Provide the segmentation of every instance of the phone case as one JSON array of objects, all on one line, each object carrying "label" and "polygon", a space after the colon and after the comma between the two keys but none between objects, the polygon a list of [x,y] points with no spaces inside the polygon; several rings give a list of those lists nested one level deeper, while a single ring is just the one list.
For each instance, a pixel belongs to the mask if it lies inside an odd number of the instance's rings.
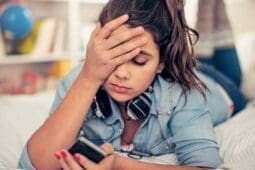
[{"label": "phone case", "polygon": [[107,155],[102,149],[84,137],[79,137],[75,144],[69,149],[69,152],[72,154],[79,153],[85,156],[92,161],[98,163]]}]

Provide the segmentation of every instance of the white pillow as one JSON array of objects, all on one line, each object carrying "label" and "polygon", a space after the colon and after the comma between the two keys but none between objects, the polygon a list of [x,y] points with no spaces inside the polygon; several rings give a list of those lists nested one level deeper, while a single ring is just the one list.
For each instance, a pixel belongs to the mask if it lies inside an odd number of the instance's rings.
[{"label": "white pillow", "polygon": [[16,169],[21,153],[25,143],[32,134],[43,122],[47,118],[52,101],[54,96],[54,92],[48,92],[46,93],[41,93],[36,95],[32,95],[26,96],[27,95],[15,96],[8,96],[0,97],[0,169]]},{"label": "white pillow", "polygon": [[249,170],[254,170],[255,164],[255,109],[255,105],[248,107],[226,122],[216,127],[216,134],[220,147],[220,152],[221,156],[224,160],[224,166],[228,167],[234,170],[238,170],[242,169]]}]

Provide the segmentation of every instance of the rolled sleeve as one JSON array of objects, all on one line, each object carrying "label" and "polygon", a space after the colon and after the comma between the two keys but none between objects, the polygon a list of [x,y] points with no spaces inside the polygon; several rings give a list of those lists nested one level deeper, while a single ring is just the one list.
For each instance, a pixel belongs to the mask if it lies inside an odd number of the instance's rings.
[{"label": "rolled sleeve", "polygon": [[174,112],[169,124],[173,138],[172,138],[174,146],[175,153],[177,154],[178,161],[183,165],[202,167],[210,167],[214,168],[218,167],[221,163],[221,159],[219,155],[219,148],[216,139],[213,126],[212,119],[208,110],[206,106],[206,100],[198,93],[191,93],[188,97],[185,105],[185,99],[181,99],[179,103]]},{"label": "rolled sleeve", "polygon": [[32,163],[28,154],[27,143],[26,144],[21,155],[18,166],[19,169],[32,170],[36,169]]}]

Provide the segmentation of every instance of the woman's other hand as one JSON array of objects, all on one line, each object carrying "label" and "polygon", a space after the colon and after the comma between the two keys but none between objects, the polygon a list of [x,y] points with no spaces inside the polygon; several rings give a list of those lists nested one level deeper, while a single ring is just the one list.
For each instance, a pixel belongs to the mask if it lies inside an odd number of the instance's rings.
[{"label": "woman's other hand", "polygon": [[114,159],[115,161],[115,155],[114,150],[111,144],[107,143],[106,143],[101,146],[101,147],[107,154],[107,155],[101,162],[97,164],[93,162],[84,156],[80,154],[76,153],[73,157],[67,150],[62,150],[56,153],[55,155],[57,159],[58,159],[63,170],[84,170],[82,169],[91,170],[109,170],[113,169]]}]

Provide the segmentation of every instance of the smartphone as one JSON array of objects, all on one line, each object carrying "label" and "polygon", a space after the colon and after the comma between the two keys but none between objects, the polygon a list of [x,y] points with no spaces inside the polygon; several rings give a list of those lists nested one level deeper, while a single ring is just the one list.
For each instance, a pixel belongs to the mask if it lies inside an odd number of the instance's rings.
[{"label": "smartphone", "polygon": [[69,150],[69,151],[72,155],[76,153],[79,153],[85,156],[92,161],[96,163],[99,163],[107,154],[106,152],[92,142],[85,138],[86,137],[80,136],[75,143]]}]

